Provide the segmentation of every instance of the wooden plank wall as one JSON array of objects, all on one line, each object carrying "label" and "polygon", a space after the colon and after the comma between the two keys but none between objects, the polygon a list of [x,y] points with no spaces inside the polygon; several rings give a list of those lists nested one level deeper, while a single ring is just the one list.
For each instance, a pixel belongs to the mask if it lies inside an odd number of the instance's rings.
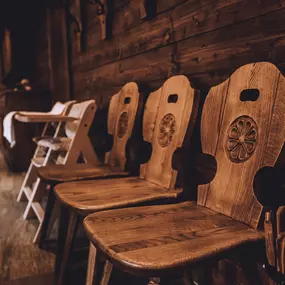
[{"label": "wooden plank wall", "polygon": [[50,88],[50,69],[49,54],[48,31],[47,14],[42,14],[43,20],[42,18],[40,23],[39,28],[36,32],[36,36],[37,40],[36,43],[37,45],[35,49],[35,66],[36,72],[33,73],[34,79],[33,77],[33,81],[37,83],[35,84],[38,86],[43,90],[49,90]]},{"label": "wooden plank wall", "polygon": [[104,102],[125,83],[132,80],[142,83],[148,83],[151,88],[159,87],[162,82],[171,75],[184,74],[189,77],[194,87],[205,89],[221,82],[239,66],[254,61],[270,61],[276,64],[283,72],[285,58],[284,54],[285,36],[285,0],[167,0],[157,0],[157,16],[151,20],[141,20],[139,12],[140,0],[117,0],[115,5],[113,31],[113,40],[100,40],[100,28],[94,5],[88,5],[87,20],[88,25],[87,34],[88,48],[86,52],[79,52],[73,36],[73,64],[75,99],[95,98],[100,102]]}]

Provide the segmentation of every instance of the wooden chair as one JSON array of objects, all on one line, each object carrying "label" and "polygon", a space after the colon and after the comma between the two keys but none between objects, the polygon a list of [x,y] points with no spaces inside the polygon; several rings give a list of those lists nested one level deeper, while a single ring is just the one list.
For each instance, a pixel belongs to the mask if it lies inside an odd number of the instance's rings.
[{"label": "wooden chair", "polygon": [[136,119],[139,115],[137,111],[139,106],[140,97],[138,87],[136,83],[132,82],[126,84],[119,92],[112,97],[109,105],[108,116],[108,133],[114,137],[113,144],[111,151],[106,154],[105,160],[105,164],[98,163],[91,165],[81,164],[71,165],[49,165],[38,168],[38,175],[45,183],[51,186],[50,189],[46,208],[42,225],[40,224],[38,232],[40,232],[39,241],[39,247],[43,249],[46,238],[50,231],[57,214],[55,208],[55,198],[53,188],[58,184],[65,182],[103,178],[122,177],[128,176],[131,174],[125,170],[126,157],[125,152],[126,144],[131,136]]},{"label": "wooden chair", "polygon": [[[179,196],[182,189],[175,189],[175,185],[177,174],[177,170],[172,169],[172,156],[175,150],[182,145],[190,119],[193,121],[195,117],[195,109],[198,97],[194,95],[195,91],[190,86],[188,79],[183,76],[175,76],[166,81],[162,88],[155,92],[151,93],[146,103],[143,121],[143,136],[145,141],[151,143],[152,147],[152,152],[149,161],[141,166],[140,173],[140,177],[116,178],[107,180],[103,179],[94,181],[74,182],[61,184],[55,187],[55,193],[58,200],[62,204],[60,227],[58,243],[59,247],[56,262],[55,274],[57,279],[57,284],[62,284],[64,277],[74,237],[80,216],[83,217],[90,213],[111,209],[126,207],[151,203],[174,202]],[[115,134],[117,139],[122,135],[118,128]],[[68,218],[68,225],[65,223]]]},{"label": "wooden chair", "polygon": [[75,104],[71,106],[68,116],[58,115],[45,115],[41,114],[28,117],[29,122],[62,122],[61,126],[64,130],[65,136],[60,136],[61,130],[57,130],[53,137],[43,137],[36,142],[39,147],[45,148],[45,152],[39,151],[40,148],[37,149],[33,158],[32,158],[30,166],[22,185],[20,192],[18,196],[18,201],[22,201],[26,198],[28,203],[24,213],[24,219],[36,215],[41,224],[44,213],[40,203],[46,184],[37,176],[37,168],[49,164],[64,164],[66,165],[75,164],[80,154],[82,154],[86,161],[91,163],[97,161],[97,158],[94,152],[88,136],[89,129],[96,111],[96,105],[94,100],[84,102]]},{"label": "wooden chair", "polygon": [[[257,171],[264,166],[273,167],[282,149],[285,135],[285,79],[274,65],[264,62],[245,65],[240,68],[225,82],[211,89],[204,104],[201,125],[201,135],[202,149],[204,153],[215,158],[217,166],[216,175],[212,181],[198,187],[198,202],[187,201],[173,205],[152,206],[112,210],[90,215],[84,220],[84,225],[91,242],[87,284],[93,284],[93,269],[101,254],[107,261],[105,266],[110,270],[103,276],[98,270],[94,272],[98,275],[94,279],[94,284],[107,284],[113,264],[124,271],[137,275],[161,277],[178,273],[185,273],[185,284],[191,284],[191,269],[202,265],[213,260],[218,260],[234,253],[239,254],[244,249],[247,253],[245,258],[249,261],[255,254],[256,248],[264,254],[264,234],[257,230],[263,207],[258,201],[253,191],[253,180]],[[160,284],[170,284],[165,277]],[[255,284],[256,280],[252,279],[250,284]],[[160,135],[156,134],[156,140]]]}]

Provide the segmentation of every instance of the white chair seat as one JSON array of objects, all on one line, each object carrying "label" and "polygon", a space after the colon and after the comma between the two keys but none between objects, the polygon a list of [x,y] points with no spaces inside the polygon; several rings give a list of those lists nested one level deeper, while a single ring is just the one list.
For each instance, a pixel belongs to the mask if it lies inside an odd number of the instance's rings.
[{"label": "white chair seat", "polygon": [[38,146],[46,147],[51,149],[55,151],[66,151],[69,149],[71,141],[71,139],[67,137],[59,137],[53,138],[55,137],[49,137],[51,138],[47,138],[41,139],[37,142]]}]

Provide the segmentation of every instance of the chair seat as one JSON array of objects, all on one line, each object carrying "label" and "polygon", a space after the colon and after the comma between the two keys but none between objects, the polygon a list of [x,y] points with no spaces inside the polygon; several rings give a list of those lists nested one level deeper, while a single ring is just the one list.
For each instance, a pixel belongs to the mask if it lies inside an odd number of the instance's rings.
[{"label": "chair seat", "polygon": [[264,238],[263,234],[249,227],[230,218],[203,207],[198,206],[192,202],[184,202],[178,204],[151,206],[113,210],[92,214],[85,218],[84,224],[90,239],[96,247],[104,252],[110,261],[125,270],[135,274],[148,274],[152,276],[165,270],[184,267],[214,256],[225,251],[247,243],[260,241],[263,243]]},{"label": "chair seat", "polygon": [[46,147],[51,149],[55,151],[66,151],[69,149],[71,141],[71,139],[67,137],[55,137],[57,138],[51,137],[46,137],[48,138],[43,138],[37,141],[38,146]]},{"label": "chair seat", "polygon": [[95,165],[80,163],[82,164],[64,165],[51,165],[39,168],[38,173],[39,177],[49,184],[56,184],[64,182],[68,182],[78,180],[89,179],[93,179],[107,177],[119,177],[117,176],[124,177],[130,174],[127,172],[123,172],[121,169],[105,165],[93,166]]},{"label": "chair seat", "polygon": [[73,182],[60,184],[55,187],[55,193],[60,202],[75,209],[85,212],[90,212],[106,210],[135,205],[146,202],[170,198],[176,198],[181,191],[180,189],[172,190],[166,189],[149,182],[136,177],[130,177],[124,178],[103,179],[92,181],[87,181]]}]

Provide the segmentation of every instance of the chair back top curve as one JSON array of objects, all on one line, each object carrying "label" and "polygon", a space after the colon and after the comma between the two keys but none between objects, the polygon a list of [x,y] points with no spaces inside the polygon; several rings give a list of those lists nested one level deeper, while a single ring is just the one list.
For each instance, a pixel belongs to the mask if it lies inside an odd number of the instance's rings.
[{"label": "chair back top curve", "polygon": [[284,144],[285,132],[285,79],[280,72],[273,64],[265,62],[246,64],[236,70],[226,81],[210,90],[204,105],[201,124],[201,139],[203,153],[211,155],[216,158],[217,168],[216,177],[208,184],[198,186],[198,205],[204,206],[251,226],[257,228],[263,207],[258,201],[254,193],[253,182],[255,175],[259,169],[266,166],[273,167],[276,162]]},{"label": "chair back top curve", "polygon": [[106,154],[105,163],[111,166],[116,166],[124,170],[126,162],[126,145],[128,141],[132,134],[135,121],[137,113],[139,102],[139,90],[138,86],[135,82],[131,82],[124,85],[122,89],[116,94],[112,96],[109,107],[108,114],[108,133],[113,136],[113,145],[111,151]]},{"label": "chair back top curve", "polygon": [[60,102],[59,101],[54,104],[52,108],[48,113],[57,115],[59,114],[64,115],[69,112],[70,109],[73,104],[77,102],[73,100],[72,101],[68,101],[64,103]]},{"label": "chair back top curve", "polygon": [[76,120],[68,122],[65,123],[65,132],[67,137],[72,138],[74,137],[77,131],[81,128],[85,128],[86,130],[86,135],[93,121],[94,116],[97,108],[95,100],[89,100],[82,102],[73,104],[70,109],[67,116],[77,118]]},{"label": "chair back top curve", "polygon": [[141,178],[168,189],[174,188],[177,176],[177,171],[172,168],[172,158],[176,149],[182,146],[184,139],[190,120],[192,113],[194,109],[194,100],[198,100],[198,96],[194,96],[196,91],[190,86],[190,81],[184,76],[180,75],[169,78],[160,89],[150,94],[147,100],[144,113],[143,122],[143,139],[152,144],[152,152],[149,161],[141,166],[140,173]]}]

